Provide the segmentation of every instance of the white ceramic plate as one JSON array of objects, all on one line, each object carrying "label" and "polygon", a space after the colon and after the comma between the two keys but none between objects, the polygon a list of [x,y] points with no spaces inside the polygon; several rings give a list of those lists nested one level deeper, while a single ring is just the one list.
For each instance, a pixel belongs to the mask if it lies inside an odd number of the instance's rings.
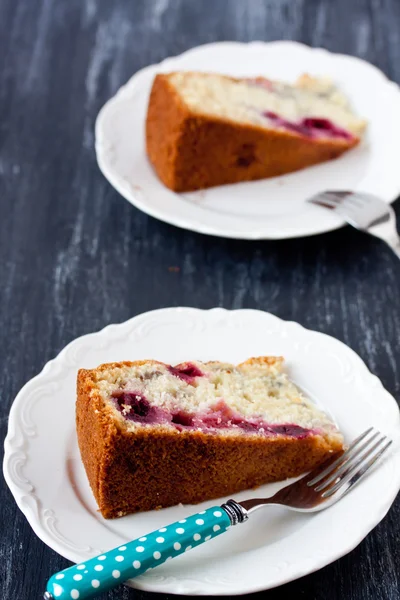
[{"label": "white ceramic plate", "polygon": [[[333,54],[321,49],[313,49],[298,43],[285,41],[269,43],[255,42],[248,44],[227,42],[204,45],[144,69],[135,74],[101,110],[96,123],[96,150],[98,163],[104,175],[120,194],[138,208],[152,216],[177,226],[203,233],[232,238],[255,239],[278,239],[311,235],[335,229],[343,225],[343,221],[336,215],[317,207],[305,203],[306,198],[326,189],[348,189],[375,193],[390,203],[400,194],[400,172],[397,159],[400,154],[400,87],[387,79],[381,71],[365,61],[345,55]],[[336,160],[278,178],[218,187],[193,193],[177,194],[166,188],[157,178],[146,157],[144,138],[144,126],[150,89],[155,73],[174,70],[214,71],[237,76],[261,75],[293,82],[303,72],[332,77],[343,91],[348,94],[357,113],[369,121],[368,133],[363,144]]]},{"label": "white ceramic plate", "polygon": [[[311,516],[274,507],[255,513],[246,524],[235,527],[226,534],[134,580],[132,586],[156,592],[183,594],[235,595],[270,588],[317,570],[353,549],[386,514],[400,487],[399,412],[396,402],[355,353],[342,343],[326,335],[308,330],[293,322],[285,322],[267,313],[253,310],[228,311],[221,309],[206,311],[189,308],[169,308],[146,313],[119,325],[111,325],[99,332],[79,338],[71,343],[20,391],[12,407],[5,447],[4,474],[14,497],[36,533],[45,543],[71,561],[79,562],[207,507],[210,503],[194,506],[181,506],[105,521],[98,512],[79,457],[74,424],[75,385],[78,368],[92,368],[103,362],[150,357],[175,364],[186,359],[241,361],[251,356],[274,354],[285,355],[289,374],[312,398],[319,401],[336,418],[348,441],[372,424],[395,440],[393,452],[358,487],[331,509]],[[280,486],[274,484],[236,495],[239,499],[271,493]]]}]

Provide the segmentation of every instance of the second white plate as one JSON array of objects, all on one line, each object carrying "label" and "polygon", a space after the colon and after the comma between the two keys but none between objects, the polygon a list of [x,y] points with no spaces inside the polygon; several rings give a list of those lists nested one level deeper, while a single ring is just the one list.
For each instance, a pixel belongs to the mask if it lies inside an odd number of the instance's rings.
[{"label": "second white plate", "polygon": [[[250,310],[227,311],[222,309],[205,310],[172,308],[146,313],[124,323],[110,326],[99,332],[79,338],[70,344],[33,379],[24,386],[13,404],[5,447],[4,474],[16,501],[39,537],[52,548],[73,562],[80,562],[228,498],[193,506],[178,506],[107,521],[99,514],[80,459],[75,430],[76,375],[79,368],[92,368],[104,362],[150,357],[174,364],[189,359],[211,360],[218,359],[236,363],[252,356],[272,354],[286,356],[289,375],[312,398],[320,402],[336,419],[347,440],[353,439],[372,424],[394,440],[393,450],[363,482],[331,509],[312,515],[291,512],[279,506],[256,512],[247,523],[133,580],[131,585],[149,591],[178,594],[233,595],[253,592],[273,587],[302,576],[324,566],[353,549],[386,514],[400,487],[399,412],[396,402],[355,353],[339,341],[260,311]],[[271,495],[281,484],[274,484],[238,494],[237,499]]]},{"label": "second white plate", "polygon": [[[390,203],[400,194],[400,171],[397,166],[400,153],[400,88],[374,66],[358,58],[331,53],[325,50],[311,48],[295,42],[284,41],[271,43],[255,42],[248,44],[226,42],[204,45],[144,69],[135,74],[101,110],[96,123],[96,153],[100,169],[117,191],[136,207],[152,216],[171,224],[202,233],[231,238],[256,239],[276,239],[306,236],[333,230],[343,225],[343,221],[336,215],[305,203],[306,198],[326,189],[348,189],[375,193]],[[155,73],[175,70],[213,71],[236,76],[251,76],[262,75],[291,82],[303,73],[330,76],[349,97],[357,113],[369,121],[367,137],[360,146],[336,160],[278,178],[218,187],[187,194],[175,194],[162,184],[152,169],[146,157],[144,127],[149,94]]]}]

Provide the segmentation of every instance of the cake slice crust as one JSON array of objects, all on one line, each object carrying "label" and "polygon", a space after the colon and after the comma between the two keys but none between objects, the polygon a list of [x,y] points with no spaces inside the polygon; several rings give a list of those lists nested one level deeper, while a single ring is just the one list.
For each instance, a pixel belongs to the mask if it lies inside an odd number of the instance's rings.
[{"label": "cake slice crust", "polygon": [[[107,518],[117,517],[134,512],[213,499],[271,482],[299,475],[324,461],[329,455],[342,449],[343,438],[331,420],[305,398],[281,371],[282,360],[273,356],[249,360],[237,366],[215,362],[208,363],[192,362],[174,367],[155,361],[124,362],[103,365],[96,369],[79,371],[77,387],[76,425],[81,455],[92,490],[103,516]],[[285,393],[277,392],[287,383],[289,397],[285,413],[296,421],[291,423],[281,417],[275,400],[281,403]],[[265,388],[274,394],[263,404],[258,392],[265,394]],[[292,405],[294,409],[289,413],[287,407]]]}]

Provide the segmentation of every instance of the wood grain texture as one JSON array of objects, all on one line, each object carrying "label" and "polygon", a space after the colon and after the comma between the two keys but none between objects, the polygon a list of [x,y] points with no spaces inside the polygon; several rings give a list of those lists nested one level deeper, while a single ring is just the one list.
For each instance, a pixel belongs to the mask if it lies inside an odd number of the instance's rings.
[{"label": "wood grain texture", "polygon": [[[176,229],[144,215],[123,200],[99,174],[93,148],[93,124],[99,108],[137,69],[202,43],[220,40],[291,39],[368,59],[400,83],[400,2],[393,0],[125,0],[0,0],[0,302],[1,359],[0,390],[0,437],[5,437],[9,407],[20,387],[73,338],[150,309],[178,305],[233,308],[252,307],[263,309],[339,338],[356,350],[392,393],[399,399],[400,263],[381,243],[348,228],[322,236],[281,242],[249,242],[218,239]],[[400,599],[400,503],[398,499],[386,518],[352,553],[317,573],[264,594],[272,600],[294,595],[309,599],[372,600]],[[0,600],[40,598],[48,576],[69,564],[35,537],[3,481],[0,485]],[[120,589],[100,597],[104,600],[155,599],[155,595]]]}]

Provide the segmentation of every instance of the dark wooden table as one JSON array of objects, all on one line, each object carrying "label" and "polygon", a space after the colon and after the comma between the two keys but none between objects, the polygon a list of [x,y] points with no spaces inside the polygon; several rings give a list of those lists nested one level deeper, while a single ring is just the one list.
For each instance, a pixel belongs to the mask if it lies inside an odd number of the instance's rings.
[{"label": "dark wooden table", "polygon": [[[9,407],[18,390],[72,339],[150,309],[178,305],[233,308],[252,307],[266,310],[339,338],[356,350],[393,395],[400,397],[400,263],[380,242],[347,228],[326,235],[281,242],[232,241],[203,236],[163,224],[139,212],[117,194],[98,171],[93,145],[93,124],[100,106],[139,68],[202,43],[219,40],[292,39],[365,58],[383,69],[388,76],[400,83],[400,2],[394,0],[102,0],[0,0],[0,323],[1,333],[0,426],[2,439],[6,432]],[[399,499],[382,523],[350,554],[319,572],[264,594],[272,600],[289,595],[309,599],[400,599],[400,503]],[[0,487],[0,600],[31,600],[41,597],[48,576],[69,564],[37,539],[3,482]],[[101,597],[110,599],[153,598],[150,594],[120,589]],[[387,131],[388,142],[400,132]]]}]

